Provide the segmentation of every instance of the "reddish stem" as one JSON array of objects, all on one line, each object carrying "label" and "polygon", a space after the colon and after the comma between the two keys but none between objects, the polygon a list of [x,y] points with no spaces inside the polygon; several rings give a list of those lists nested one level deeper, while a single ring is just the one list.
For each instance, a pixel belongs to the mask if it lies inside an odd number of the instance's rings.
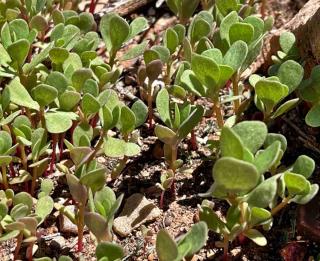
[{"label": "reddish stem", "polygon": [[246,240],[246,238],[243,234],[242,232],[240,235],[239,233],[238,240],[240,245],[244,245]]},{"label": "reddish stem", "polygon": [[78,214],[78,248],[77,250],[78,252],[82,252],[83,250],[83,242],[84,224],[84,206],[80,203],[78,207],[79,207]]},{"label": "reddish stem", "polygon": [[73,134],[75,129],[77,125],[77,122],[75,121],[73,121],[73,123],[70,129],[70,141],[72,145],[73,143]]},{"label": "reddish stem", "polygon": [[176,199],[176,183],[174,178],[173,181],[171,185],[171,193],[174,199],[175,197]]},{"label": "reddish stem", "polygon": [[91,14],[94,14],[95,8],[96,8],[97,0],[91,0],[90,4],[89,11]]},{"label": "reddish stem", "polygon": [[9,168],[10,170],[10,176],[11,178],[15,177],[15,172],[13,164],[13,162],[10,162]]},{"label": "reddish stem", "polygon": [[93,129],[94,128],[98,125],[97,124],[99,119],[99,115],[97,113],[94,117],[94,119],[93,117],[90,123]]},{"label": "reddish stem", "polygon": [[191,132],[191,141],[190,139],[191,145],[191,150],[196,151],[198,148],[196,137],[195,132],[193,129]]},{"label": "reddish stem", "polygon": [[52,154],[51,158],[50,167],[49,174],[51,175],[53,173],[55,161],[56,159],[56,150],[57,140],[57,136],[56,134],[52,134]]},{"label": "reddish stem", "polygon": [[164,189],[161,193],[160,200],[159,205],[160,203],[160,209],[163,209],[164,203],[164,197],[165,193]]},{"label": "reddish stem", "polygon": [[32,251],[33,247],[33,243],[31,244],[30,245],[27,249],[26,254],[26,258],[27,256],[28,261],[32,261],[33,259],[33,255]]},{"label": "reddish stem", "polygon": [[63,155],[63,151],[64,143],[65,133],[64,133],[60,135],[62,136],[61,137],[59,147],[59,157],[61,161]]}]

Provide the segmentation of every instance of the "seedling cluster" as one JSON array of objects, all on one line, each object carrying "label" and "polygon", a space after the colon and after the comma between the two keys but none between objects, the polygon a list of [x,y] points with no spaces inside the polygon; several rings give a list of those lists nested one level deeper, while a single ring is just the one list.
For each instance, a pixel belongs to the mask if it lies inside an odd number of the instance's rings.
[{"label": "seedling cluster", "polygon": [[[159,202],[160,209],[164,207],[165,193],[169,188],[174,199],[176,192],[176,177],[184,163],[179,157],[179,147],[186,139],[190,139],[191,149],[197,150],[196,130],[209,114],[214,120],[220,140],[213,153],[216,159],[212,172],[214,181],[210,191],[202,195],[227,201],[229,205],[225,218],[221,218],[214,211],[212,202],[205,199],[199,209],[200,221],[181,237],[175,240],[165,229],[160,230],[156,238],[155,250],[160,261],[176,261],[191,258],[206,244],[209,229],[221,235],[221,242],[216,242],[216,246],[224,248],[224,255],[227,260],[229,244],[237,238],[248,237],[261,247],[268,243],[260,230],[271,230],[275,216],[290,203],[306,204],[317,194],[319,186],[309,180],[315,168],[315,161],[303,154],[290,166],[284,166],[281,161],[288,145],[284,135],[268,132],[268,125],[304,100],[311,107],[306,116],[306,123],[313,127],[320,127],[320,94],[319,90],[320,66],[314,67],[309,78],[305,77],[294,35],[288,32],[281,34],[280,49],[273,57],[274,64],[269,68],[268,75],[253,75],[244,80],[243,75],[260,54],[264,39],[273,26],[273,19],[264,15],[265,1],[261,3],[262,16],[258,14],[256,1],[232,0],[167,0],[167,5],[178,18],[180,22],[164,31],[161,44],[151,46],[147,40],[123,52],[123,48],[150,26],[144,17],[138,17],[130,23],[115,13],[105,14],[98,25],[94,19],[95,1],[91,1],[90,13],[78,12],[76,3],[70,4],[66,1],[37,0],[33,1],[10,1],[0,2],[0,163],[1,167],[0,214],[0,242],[16,238],[15,260],[23,256],[32,261],[40,235],[37,230],[53,211],[58,211],[78,227],[78,251],[83,252],[83,236],[86,227],[95,239],[97,259],[106,261],[121,260],[126,254],[121,246],[114,242],[113,221],[123,201],[123,194],[117,196],[107,184],[107,179],[114,181],[123,175],[128,162],[141,153],[140,130],[157,137],[163,144],[164,160],[166,164],[158,184],[162,191]],[[122,62],[139,58],[142,62],[136,74],[140,97],[129,103],[122,100],[115,87],[123,73]],[[262,121],[240,121],[251,101],[263,115]],[[52,196],[56,186],[64,182],[70,196],[64,203],[58,202]],[[117,162],[111,172],[99,161],[100,156]],[[226,100],[233,105],[233,115],[227,119],[222,104]],[[203,101],[209,101],[213,104],[210,112],[203,105]],[[75,206],[73,213],[66,206],[72,201]],[[72,260],[66,256],[61,256],[59,260]],[[250,98],[243,95],[244,91],[251,93]],[[26,247],[26,253],[22,254],[22,245]],[[48,256],[40,260],[52,260]]]}]

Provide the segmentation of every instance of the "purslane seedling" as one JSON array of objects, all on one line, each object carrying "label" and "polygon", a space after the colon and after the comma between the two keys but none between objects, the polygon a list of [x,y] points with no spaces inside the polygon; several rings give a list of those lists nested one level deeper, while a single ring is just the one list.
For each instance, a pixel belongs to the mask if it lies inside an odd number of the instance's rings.
[{"label": "purslane seedling", "polygon": [[206,244],[207,238],[207,226],[205,222],[200,222],[193,225],[189,231],[184,235],[180,237],[176,242],[165,229],[160,230],[157,235],[156,244],[156,249],[158,257],[160,261],[178,261],[185,260],[185,258],[191,258],[195,254]]},{"label": "purslane seedling", "polygon": [[182,166],[183,162],[177,158],[179,143],[186,138],[189,133],[196,127],[203,117],[204,111],[203,107],[199,105],[193,106],[188,102],[181,104],[171,103],[169,94],[166,89],[162,89],[158,94],[156,100],[157,110],[164,125],[156,124],[155,131],[156,136],[164,143],[164,157],[170,169],[161,175],[161,187],[163,191],[161,195],[160,205],[163,206],[163,198],[165,190],[171,187],[174,194],[175,194],[175,172]]},{"label": "purslane seedling", "polygon": [[[311,200],[317,193],[319,189],[318,184],[311,184],[309,179],[315,169],[315,162],[307,156],[302,155],[289,167],[285,169],[279,167],[287,145],[285,137],[279,134],[268,134],[266,124],[256,121],[244,121],[232,127],[223,127],[220,140],[221,158],[217,160],[213,168],[213,174],[214,184],[206,195],[225,200],[230,204],[225,220],[221,219],[212,209],[212,204],[207,200],[203,201],[200,211],[200,219],[207,222],[208,228],[222,236],[223,240],[216,245],[224,248],[224,257],[227,258],[229,242],[234,240],[238,237],[247,237],[259,245],[263,246],[267,244],[267,240],[257,228],[261,225],[264,230],[271,230],[274,216],[290,203],[305,204]],[[268,172],[272,176],[266,175]]]}]

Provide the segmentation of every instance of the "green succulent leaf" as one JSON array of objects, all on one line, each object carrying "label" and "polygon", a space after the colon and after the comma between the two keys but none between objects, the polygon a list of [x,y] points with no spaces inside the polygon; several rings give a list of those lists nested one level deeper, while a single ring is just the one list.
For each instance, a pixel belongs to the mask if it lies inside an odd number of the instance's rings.
[{"label": "green succulent leaf", "polygon": [[[130,35],[130,27],[126,20],[122,18],[118,15],[114,13],[110,13],[103,16],[100,23],[100,30],[104,41],[108,50],[114,52],[120,49],[122,45]],[[111,31],[110,28],[114,28]]]},{"label": "green succulent leaf", "polygon": [[106,169],[102,168],[98,169],[96,169],[89,172],[84,175],[82,175],[80,179],[80,183],[91,189],[93,193],[103,188],[106,180]]},{"label": "green succulent leaf", "polygon": [[127,40],[129,40],[131,39],[140,33],[144,31],[149,28],[148,24],[148,20],[143,17],[139,17],[135,19],[130,23],[130,32]]},{"label": "green succulent leaf", "polygon": [[274,80],[262,79],[256,83],[255,88],[256,94],[258,98],[262,101],[266,109],[266,113],[270,113],[273,109],[275,105],[276,105],[284,98],[289,94],[289,90],[287,86],[279,82]]},{"label": "green succulent leaf", "polygon": [[238,7],[238,2],[235,0],[217,0],[215,3],[220,12],[223,16],[225,16],[231,12],[233,11],[237,11]]},{"label": "green succulent leaf", "polygon": [[53,102],[58,95],[58,92],[56,88],[46,84],[39,84],[31,90],[32,98],[33,96],[34,100],[38,102],[41,107],[47,106],[48,105]]},{"label": "green succulent leaf", "polygon": [[248,48],[247,44],[243,41],[239,40],[239,41],[234,42],[228,50],[224,57],[224,64],[229,66],[234,70],[232,71],[237,72],[241,67],[245,61],[246,58],[248,53]]},{"label": "green succulent leaf", "polygon": [[135,128],[139,127],[140,126],[145,123],[145,122],[147,118],[148,112],[148,107],[140,100],[138,100],[132,105],[131,110],[135,115],[136,122],[135,124]]},{"label": "green succulent leaf", "polygon": [[163,142],[166,144],[173,145],[175,145],[176,144],[178,139],[176,133],[169,128],[165,126],[160,125],[156,125],[155,129],[155,133],[158,138]]},{"label": "green succulent leaf", "polygon": [[107,137],[105,140],[104,147],[104,151],[106,155],[106,156],[120,158],[126,156],[131,157],[129,156],[134,156],[140,153],[140,147],[137,145],[133,143],[127,143],[123,140],[110,137]]},{"label": "green succulent leaf", "polygon": [[302,175],[306,178],[308,179],[311,176],[315,169],[315,161],[311,158],[305,155],[300,155],[295,162],[292,167],[292,172],[297,173]]},{"label": "green succulent leaf", "polygon": [[167,90],[165,89],[161,89],[163,90],[160,90],[156,98],[156,106],[158,111],[160,115],[161,120],[168,126],[171,127],[172,125],[170,113],[170,107],[169,94]]},{"label": "green succulent leaf", "polygon": [[83,97],[81,103],[81,107],[83,111],[83,113],[87,116],[91,114],[94,114],[98,112],[100,108],[100,104],[97,98],[95,98],[92,94],[88,93],[85,93]]},{"label": "green succulent leaf", "polygon": [[67,174],[66,176],[68,185],[69,186],[70,192],[74,200],[85,205],[87,201],[87,188],[83,185],[81,184],[79,180],[75,175],[71,174]]},{"label": "green succulent leaf", "polygon": [[198,79],[195,74],[192,70],[185,70],[182,75],[181,78],[181,85],[187,90],[200,97],[205,97],[206,95],[206,90],[202,84]]},{"label": "green succulent leaf", "polygon": [[192,58],[191,66],[193,71],[201,83],[207,87],[208,88],[214,88],[218,82],[220,77],[220,69],[218,65],[211,59],[202,55],[194,54]]},{"label": "green succulent leaf", "polygon": [[260,179],[260,175],[258,171],[254,165],[250,163],[240,160],[229,157],[223,157],[216,162],[213,169],[213,176],[216,185],[225,191],[225,193],[244,194],[256,187]]},{"label": "green succulent leaf", "polygon": [[54,207],[54,203],[52,198],[49,196],[44,196],[39,199],[38,200],[37,205],[36,203],[35,213],[43,220],[51,213]]},{"label": "green succulent leaf", "polygon": [[306,178],[302,175],[289,172],[286,172],[284,175],[284,180],[287,190],[288,188],[289,195],[303,195],[308,190],[309,184]]},{"label": "green succulent leaf", "polygon": [[178,248],[177,244],[172,238],[167,231],[163,229],[159,231],[157,235],[156,246],[156,250],[160,261],[173,261],[177,259],[178,255]]},{"label": "green succulent leaf", "polygon": [[299,98],[294,98],[296,99],[292,99],[288,101],[287,101],[277,108],[277,110],[272,114],[271,118],[274,119],[284,114],[295,107],[298,103],[299,102]]},{"label": "green succulent leaf", "polygon": [[33,100],[28,92],[25,88],[20,82],[19,78],[17,77],[16,77],[7,85],[10,101],[18,105],[32,109],[39,111],[39,104]]},{"label": "green succulent leaf", "polygon": [[264,174],[267,171],[275,164],[278,159],[281,152],[281,143],[280,141],[276,141],[268,147],[263,151],[260,152],[256,157],[254,161],[254,164],[257,168],[260,174]]},{"label": "green succulent leaf", "polygon": [[258,121],[246,121],[239,123],[234,126],[233,129],[239,136],[245,147],[249,149],[252,153],[255,153],[264,143],[268,132],[266,124],[262,122]]},{"label": "green succulent leaf", "polygon": [[320,125],[320,118],[318,117],[320,112],[320,103],[317,103],[310,109],[305,118],[305,122],[308,123],[306,124],[312,127],[319,127]]},{"label": "green succulent leaf", "polygon": [[202,106],[201,105],[197,105],[190,114],[180,125],[177,132],[177,135],[179,138],[181,140],[187,137],[187,136],[198,124],[201,120],[204,114],[204,110]]},{"label": "green succulent leaf", "polygon": [[267,241],[265,237],[259,231],[255,229],[250,229],[246,231],[245,230],[244,235],[250,239],[255,243],[260,246],[264,246],[267,245]]},{"label": "green succulent leaf", "polygon": [[[204,222],[199,222],[191,227],[191,228],[183,237],[178,243],[178,248],[179,256],[182,257],[190,257],[196,253],[205,245],[207,240],[208,228],[206,223]],[[186,250],[188,251],[183,251]]]},{"label": "green succulent leaf", "polygon": [[77,119],[78,116],[75,113],[71,112],[67,112],[58,111],[54,112],[51,112],[45,113],[45,117],[46,127],[49,133],[53,133],[57,134],[59,133],[63,133],[70,129],[72,125],[72,121]]},{"label": "green succulent leaf", "polygon": [[28,55],[30,47],[30,45],[29,41],[24,39],[21,39],[17,41],[8,46],[7,50],[9,54],[13,61],[17,62],[18,66],[21,67],[24,63]]},{"label": "green succulent leaf", "polygon": [[244,148],[242,142],[240,138],[233,129],[225,126],[222,130],[221,132],[220,141],[220,145],[222,157],[234,157],[234,158],[242,160],[244,157]]},{"label": "green succulent leaf", "polygon": [[135,46],[130,49],[123,55],[119,58],[120,61],[124,61],[134,59],[138,57],[143,54],[148,44],[148,41],[147,41],[142,42],[142,43]]},{"label": "green succulent leaf", "polygon": [[289,89],[288,93],[290,94],[291,93],[298,87],[302,80],[304,75],[304,70],[302,66],[298,63],[292,60],[288,60],[281,64],[278,71],[277,76],[279,78],[280,82],[286,85]]},{"label": "green succulent leaf", "polygon": [[254,34],[254,28],[251,24],[239,22],[232,24],[229,30],[229,35],[230,43],[232,44],[237,41],[240,40],[241,40],[248,44],[253,40]]},{"label": "green succulent leaf", "polygon": [[98,260],[100,260],[104,258],[108,258],[106,259],[103,260],[105,261],[112,261],[121,260],[125,255],[124,251],[121,246],[118,245],[114,243],[106,242],[101,242],[103,243],[99,243],[96,249],[96,255]]}]

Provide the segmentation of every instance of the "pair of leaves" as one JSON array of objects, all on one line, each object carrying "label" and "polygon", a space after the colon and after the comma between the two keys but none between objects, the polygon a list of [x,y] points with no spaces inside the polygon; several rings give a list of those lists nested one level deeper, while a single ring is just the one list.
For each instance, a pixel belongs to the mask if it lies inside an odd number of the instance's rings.
[{"label": "pair of leaves", "polygon": [[174,241],[166,230],[160,230],[157,236],[156,245],[156,250],[160,261],[177,261],[181,260],[185,257],[189,257],[196,253],[205,245],[207,238],[207,225],[203,222],[199,222],[191,227],[191,230],[188,232],[177,242]]}]

